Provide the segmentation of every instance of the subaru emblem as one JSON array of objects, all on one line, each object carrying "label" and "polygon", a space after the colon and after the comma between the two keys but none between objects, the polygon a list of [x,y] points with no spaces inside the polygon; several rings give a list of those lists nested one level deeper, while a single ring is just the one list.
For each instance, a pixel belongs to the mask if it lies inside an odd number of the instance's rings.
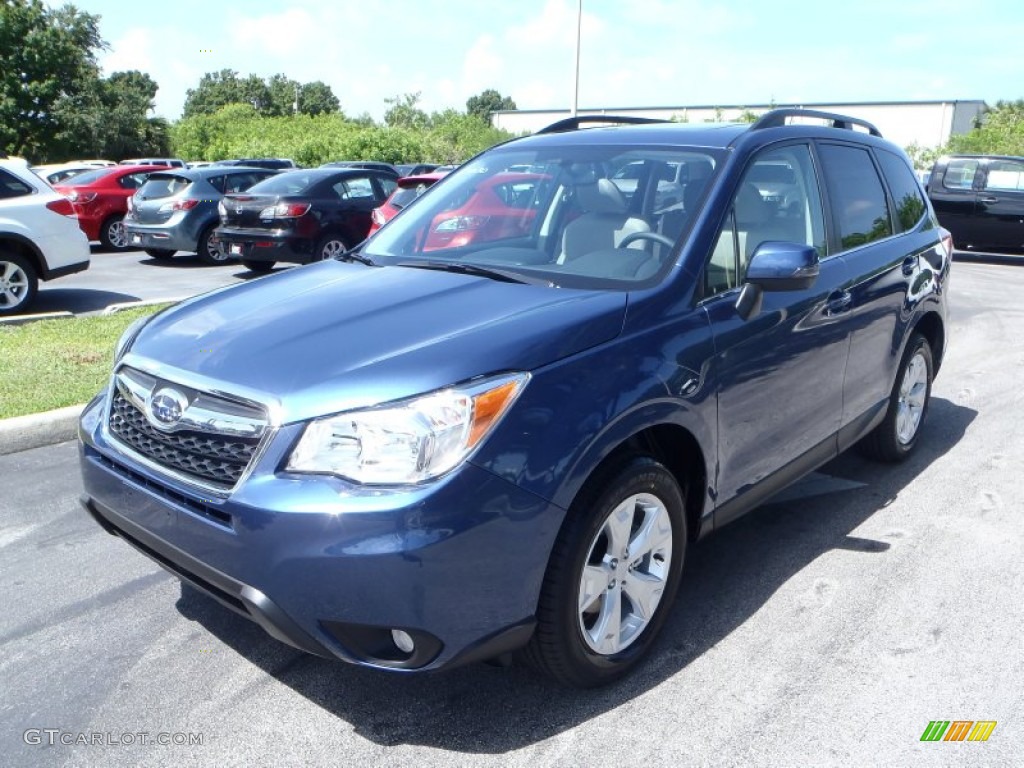
[{"label": "subaru emblem", "polygon": [[189,403],[187,397],[181,392],[173,388],[165,387],[154,391],[148,398],[146,412],[147,419],[152,425],[162,430],[171,430],[177,425]]}]

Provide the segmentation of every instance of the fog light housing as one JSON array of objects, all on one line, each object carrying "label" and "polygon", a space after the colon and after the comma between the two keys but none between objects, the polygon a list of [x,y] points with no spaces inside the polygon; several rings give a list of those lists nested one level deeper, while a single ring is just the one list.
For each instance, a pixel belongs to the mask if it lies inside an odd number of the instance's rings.
[{"label": "fog light housing", "polygon": [[412,637],[405,631],[398,629],[391,629],[392,640],[397,648],[404,653],[408,654],[412,654],[415,649],[415,644]]}]

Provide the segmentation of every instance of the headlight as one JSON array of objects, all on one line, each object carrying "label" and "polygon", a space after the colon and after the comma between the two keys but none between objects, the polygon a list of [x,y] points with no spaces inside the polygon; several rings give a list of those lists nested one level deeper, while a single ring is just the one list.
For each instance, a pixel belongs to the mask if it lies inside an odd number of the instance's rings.
[{"label": "headlight", "polygon": [[116,344],[114,355],[114,364],[116,365],[128,350],[141,329],[155,314],[138,318],[131,323],[125,330]]},{"label": "headlight", "polygon": [[308,425],[288,461],[287,470],[302,473],[334,474],[360,484],[389,485],[411,484],[435,478],[458,466],[491,431],[516,399],[528,380],[529,374],[522,373],[502,376],[464,387],[456,387],[375,408],[349,412],[315,420]]}]

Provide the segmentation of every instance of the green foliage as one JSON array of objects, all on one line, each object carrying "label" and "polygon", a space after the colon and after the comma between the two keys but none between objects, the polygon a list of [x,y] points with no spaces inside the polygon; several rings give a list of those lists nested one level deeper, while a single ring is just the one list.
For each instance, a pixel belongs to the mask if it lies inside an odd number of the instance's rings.
[{"label": "green foliage", "polygon": [[[171,154],[192,160],[215,160],[234,157],[270,156],[289,157],[301,165],[314,166],[330,161],[348,159],[375,159],[394,163],[429,161],[452,163],[460,162],[490,146],[512,137],[506,132],[497,130],[478,117],[451,110],[424,116],[415,121],[419,128],[398,124],[377,125],[367,115],[355,121],[336,113],[287,115],[276,117],[262,117],[252,105],[230,104],[209,115],[201,114],[183,119],[171,127]],[[399,106],[415,108],[415,101],[405,99]]]},{"label": "green foliage", "polygon": [[105,47],[98,30],[98,16],[81,12],[70,5],[51,10],[39,0],[4,0],[0,7],[0,150],[41,160],[54,151],[62,117],[73,104],[94,103],[98,70],[94,52]]},{"label": "green foliage", "polygon": [[276,74],[265,80],[253,73],[242,79],[235,70],[225,69],[204,74],[196,88],[187,91],[182,117],[188,118],[200,115],[212,115],[225,106],[235,104],[249,105],[260,115],[271,117],[293,115],[298,104],[298,113],[314,115],[340,112],[340,104],[330,87],[320,80],[302,84],[282,74]]},{"label": "green foliage", "polygon": [[489,122],[491,113],[500,110],[513,110],[517,109],[516,103],[509,97],[502,96],[496,89],[487,89],[479,94],[469,98],[466,103],[466,112]]},{"label": "green foliage", "polygon": [[1024,156],[1024,99],[1014,101],[998,101],[994,107],[983,114],[977,127],[968,133],[953,136],[945,148],[945,153],[970,153]]},{"label": "green foliage", "polygon": [[749,109],[744,108],[738,118],[738,122],[745,123],[754,123],[761,116]]},{"label": "green foliage", "polygon": [[914,167],[921,170],[928,170],[933,166],[935,161],[947,151],[945,147],[930,148],[922,147],[915,142],[904,148]]},{"label": "green foliage", "polygon": [[418,104],[421,94],[418,92],[414,94],[406,94],[384,99],[385,103],[391,105],[384,115],[385,124],[389,127],[395,128],[424,129],[428,127],[430,119],[426,112],[419,108]]}]

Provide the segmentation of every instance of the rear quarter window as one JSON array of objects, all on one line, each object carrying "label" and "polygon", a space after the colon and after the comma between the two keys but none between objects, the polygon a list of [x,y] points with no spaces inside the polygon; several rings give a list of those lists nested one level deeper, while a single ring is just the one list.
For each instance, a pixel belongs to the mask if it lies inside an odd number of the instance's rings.
[{"label": "rear quarter window", "polygon": [[145,199],[158,199],[175,195],[187,188],[193,182],[189,179],[181,176],[166,174],[153,174],[145,181],[140,189],[139,196]]},{"label": "rear quarter window", "polygon": [[917,179],[907,163],[896,154],[883,150],[878,150],[877,156],[891,193],[896,212],[896,222],[899,233],[913,229],[924,216],[927,206]]},{"label": "rear quarter window", "polygon": [[6,171],[0,170],[0,199],[6,199],[28,195],[34,193],[34,188]]},{"label": "rear quarter window", "polygon": [[947,166],[942,183],[946,189],[955,190],[971,190],[980,164],[978,159],[951,159]]}]

